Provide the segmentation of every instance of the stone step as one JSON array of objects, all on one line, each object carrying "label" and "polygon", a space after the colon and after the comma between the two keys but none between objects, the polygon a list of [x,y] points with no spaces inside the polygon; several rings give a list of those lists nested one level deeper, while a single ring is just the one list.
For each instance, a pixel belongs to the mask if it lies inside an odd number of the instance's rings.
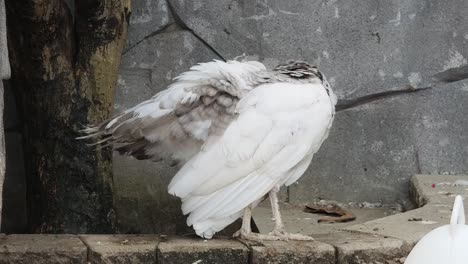
[{"label": "stone step", "polygon": [[48,263],[137,263],[183,263],[196,264],[219,263],[223,264],[236,263],[306,263],[327,264],[331,263],[344,264],[382,263],[391,264],[403,263],[405,257],[417,241],[430,230],[449,222],[451,206],[455,195],[459,194],[466,198],[468,194],[468,176],[441,176],[415,175],[411,181],[412,196],[420,208],[406,212],[346,227],[335,232],[316,235],[315,241],[305,242],[274,242],[254,243],[227,238],[218,238],[211,240],[206,240],[195,237],[184,237],[156,235],[73,235],[24,234],[0,235],[0,264]]}]

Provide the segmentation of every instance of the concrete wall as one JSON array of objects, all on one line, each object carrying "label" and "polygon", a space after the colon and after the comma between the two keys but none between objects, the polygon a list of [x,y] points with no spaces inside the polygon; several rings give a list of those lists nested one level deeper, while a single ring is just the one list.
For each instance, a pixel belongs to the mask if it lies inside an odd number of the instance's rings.
[{"label": "concrete wall", "polygon": [[[291,1],[173,0],[134,0],[127,48],[124,52],[115,104],[116,112],[126,109],[164,89],[174,77],[196,63],[222,58],[229,59],[244,53],[271,66],[288,59],[303,59],[320,66],[340,99],[358,99],[371,94],[394,90],[423,87],[431,83],[431,76],[436,73],[466,64],[468,55],[468,2],[464,0],[440,1],[436,0],[410,1],[387,0],[367,1]],[[410,176],[416,173],[437,174],[459,174],[468,172],[468,117],[468,81],[462,81],[453,84],[387,98],[339,112],[329,137],[313,161],[312,165],[299,182],[291,187],[285,198],[292,202],[303,202],[318,198],[346,201],[361,201],[395,203],[406,199]],[[183,232],[184,228],[178,200],[166,194],[166,186],[175,170],[164,164],[137,161],[115,156],[115,182],[117,215],[122,232]]]}]

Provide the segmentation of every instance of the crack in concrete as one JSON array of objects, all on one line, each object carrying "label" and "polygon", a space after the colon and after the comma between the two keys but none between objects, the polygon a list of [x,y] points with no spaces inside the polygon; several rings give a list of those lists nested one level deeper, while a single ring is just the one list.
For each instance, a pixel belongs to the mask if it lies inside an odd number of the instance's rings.
[{"label": "crack in concrete", "polygon": [[86,249],[87,260],[90,260],[91,254],[91,248],[89,244],[85,241],[81,235],[77,235],[78,239],[84,244],[87,250]]},{"label": "crack in concrete", "polygon": [[145,36],[141,39],[136,42],[123,51],[122,55],[126,54],[128,52],[137,46],[143,41],[160,34],[178,31],[182,31],[183,29],[179,27],[179,25],[175,23],[169,23],[161,28]]},{"label": "crack in concrete", "polygon": [[420,160],[419,149],[420,148],[416,147],[415,156],[415,163],[417,171],[418,174],[422,174],[422,169]]},{"label": "crack in concrete", "polygon": [[175,10],[170,1],[166,1],[169,8],[169,10],[171,14],[174,19],[175,23],[183,29],[187,30],[189,32],[202,43],[210,50],[215,54],[221,59],[226,62],[226,59],[212,46],[200,36],[193,30],[183,21]]},{"label": "crack in concrete", "polygon": [[336,112],[341,111],[356,107],[376,101],[404,94],[420,92],[425,90],[432,89],[432,87],[425,87],[421,88],[415,88],[395,90],[388,91],[372,94],[367,95],[360,97],[352,99],[340,99],[337,104],[335,108]]},{"label": "crack in concrete", "polygon": [[460,81],[466,79],[468,79],[468,64],[458,67],[449,69],[439,73],[433,75],[433,78],[439,83],[450,83]]},{"label": "crack in concrete", "polygon": [[340,99],[337,104],[335,108],[337,112],[345,110],[366,104],[376,101],[385,99],[400,95],[419,92],[431,89],[436,86],[440,85],[444,85],[468,79],[468,64],[458,67],[449,69],[432,75],[432,81],[427,87],[415,88],[410,85],[408,86],[409,88],[388,91],[372,94],[367,95],[360,97],[352,99]]},{"label": "crack in concrete", "polygon": [[[462,65],[462,66],[444,71],[433,75],[433,83],[427,87],[415,88],[410,85],[408,88],[381,92],[379,93],[371,94],[351,99],[339,99],[335,108],[337,112],[345,110],[388,98],[406,94],[419,92],[431,89],[436,85],[441,84],[446,84],[463,80],[468,79],[468,65]],[[222,60],[225,61],[227,60],[212,46],[187,25],[180,17],[169,0],[165,0],[169,9],[170,14],[173,18],[175,22],[164,26],[160,29],[149,34],[125,50],[122,54],[122,56],[137,46],[145,40],[159,34],[177,31],[181,30],[185,30],[189,32]]]}]

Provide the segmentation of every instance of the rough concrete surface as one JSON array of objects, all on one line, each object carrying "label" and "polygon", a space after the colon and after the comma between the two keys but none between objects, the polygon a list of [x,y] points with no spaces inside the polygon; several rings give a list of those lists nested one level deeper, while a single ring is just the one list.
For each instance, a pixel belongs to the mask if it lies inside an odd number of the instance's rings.
[{"label": "rough concrete surface", "polygon": [[166,0],[154,0],[150,1],[146,0],[133,0],[132,2],[129,26],[132,30],[128,32],[128,38],[127,49],[128,49],[138,44],[145,39],[155,35],[168,25],[173,22],[172,16],[168,10],[168,6]]},{"label": "rough concrete surface", "polygon": [[[318,235],[322,236],[336,231],[342,228],[362,223],[393,214],[398,212],[388,207],[384,207],[366,208],[366,207],[339,205],[353,214],[357,218],[352,221],[341,223],[318,223],[318,220],[328,216],[321,214],[314,214],[303,211],[304,206],[294,206],[290,204],[282,203],[280,205],[283,223],[288,232],[305,234],[314,237]],[[271,207],[268,202],[263,202],[252,211],[253,217],[261,233],[268,233],[273,229],[275,221],[272,217]]]},{"label": "rough concrete surface", "polygon": [[468,176],[466,175],[443,176],[437,175],[415,175],[411,180],[411,192],[414,196],[413,197],[420,207],[427,205],[441,207],[447,206],[452,207],[453,200],[456,195],[460,195],[465,199],[468,195]]},{"label": "rough concrete surface", "polygon": [[[365,96],[388,91],[421,88],[431,84],[433,74],[466,64],[468,56],[468,3],[463,0],[454,0],[449,4],[434,0],[410,1],[383,0],[354,2],[344,1],[238,1],[224,0],[192,1],[172,0],[164,1],[135,0],[133,16],[129,29],[129,48],[124,52],[116,98],[116,111],[122,111],[150,97],[167,86],[171,79],[194,64],[220,58],[230,59],[245,52],[250,59],[257,59],[271,67],[286,59],[302,59],[319,65],[340,99],[361,99]],[[450,85],[440,85],[431,89],[389,97],[371,103],[363,101],[362,105],[338,113],[329,137],[315,156],[310,168],[297,184],[291,186],[283,199],[292,203],[309,201],[316,198],[346,202],[381,202],[385,204],[402,203],[408,199],[408,181],[414,173],[441,174],[459,174],[468,172],[468,149],[463,146],[468,139],[468,121],[465,117],[468,113],[465,103],[468,99],[468,82],[464,80]],[[168,222],[168,229],[164,228],[155,205],[163,205],[163,209],[182,222],[183,217],[173,208],[178,206],[177,201],[160,194],[153,194],[154,190],[164,190],[174,171],[163,164],[147,164],[129,159],[125,166],[136,168],[143,167],[152,168],[136,173],[125,173],[121,166],[115,166],[116,210],[120,218],[120,228],[137,232],[149,232],[155,230],[173,233],[174,225]],[[138,192],[124,192],[127,186],[152,185],[152,190],[143,188]],[[122,162],[122,158],[115,157],[115,161]]]},{"label": "rough concrete surface", "polygon": [[[365,223],[343,228],[343,230],[391,237],[402,240],[409,245],[413,245],[426,234],[430,231],[440,226],[448,224],[450,220],[452,208],[455,196],[459,193],[464,198],[468,197],[468,176],[444,176],[416,175],[413,180],[413,192],[419,192],[413,197],[423,197],[424,202],[424,206],[420,208],[402,213],[370,221]],[[465,184],[455,185],[457,180],[463,180]],[[465,202],[465,212],[468,207]]]},{"label": "rough concrete surface", "polygon": [[80,237],[87,246],[89,251],[88,254],[88,262],[95,264],[109,264],[113,263],[117,264],[136,263],[134,264],[152,263],[156,263],[156,249],[159,242],[159,237],[156,235],[143,235],[145,236],[137,235],[81,235]]},{"label": "rough concrete surface", "polygon": [[87,251],[86,247],[77,236],[67,235],[53,235],[36,234],[32,235],[16,235],[0,236],[0,264],[79,264],[86,263],[87,257]]},{"label": "rough concrete surface", "polygon": [[[433,229],[442,225],[448,224],[455,195],[459,194],[466,198],[468,197],[468,176],[443,176],[417,175],[412,178],[412,195],[422,207],[417,209],[333,230],[326,233],[320,232],[314,235],[315,241],[303,242],[295,241],[281,242],[265,241],[261,243],[219,238],[208,240],[190,236],[122,235],[82,235],[78,236],[62,235],[0,235],[0,263],[80,263],[139,263],[189,263],[193,264],[214,263],[315,263],[360,264],[402,264],[415,243],[424,235]],[[86,256],[86,246],[88,251]]]},{"label": "rough concrete surface", "polygon": [[176,237],[171,237],[160,243],[157,251],[159,264],[198,263],[196,264],[215,263],[231,264],[238,263],[248,263],[249,255],[249,249],[240,242],[235,240],[218,239],[214,240],[195,239]]},{"label": "rough concrete surface", "polygon": [[333,245],[336,249],[336,259],[338,264],[356,264],[365,263],[369,264],[388,263],[387,261],[392,260],[399,261],[399,259],[407,256],[411,248],[402,240],[384,236],[371,235],[347,232],[343,231],[325,235],[324,234],[316,236],[316,240]]},{"label": "rough concrete surface", "polygon": [[410,82],[415,86],[424,83],[427,77],[445,68],[460,66],[461,61],[466,63],[467,50],[464,46],[467,26],[459,23],[468,19],[464,14],[468,5],[462,0],[457,0],[448,5],[432,0],[413,2],[385,1],[376,1],[353,3],[346,1],[306,1],[302,2],[266,1],[235,2],[228,0],[191,1],[169,0],[174,12],[186,26],[226,58],[231,58],[244,52],[272,65],[291,58],[301,58],[319,64],[333,81],[336,90],[340,96],[356,97],[365,94],[402,87]]},{"label": "rough concrete surface", "polygon": [[287,263],[291,264],[304,263],[325,264],[334,263],[335,257],[335,250],[333,246],[316,241],[306,242],[296,242],[292,241],[288,242],[276,241],[270,241],[266,242],[265,241],[263,246],[253,246],[251,254],[251,263],[260,264],[274,264]]}]

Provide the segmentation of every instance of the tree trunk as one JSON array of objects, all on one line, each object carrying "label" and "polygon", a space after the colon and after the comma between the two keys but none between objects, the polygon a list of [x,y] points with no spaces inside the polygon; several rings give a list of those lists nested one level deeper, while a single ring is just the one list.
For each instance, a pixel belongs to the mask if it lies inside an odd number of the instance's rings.
[{"label": "tree trunk", "polygon": [[3,123],[4,97],[4,87],[3,82],[1,77],[0,79],[0,228],[1,226],[2,221],[3,203],[3,188],[5,177],[5,167],[6,163],[5,146],[4,127]]},{"label": "tree trunk", "polygon": [[112,186],[111,151],[87,147],[84,142],[75,140],[84,124],[100,122],[108,117],[111,110],[121,54],[126,38],[130,4],[130,0],[80,0],[74,3],[57,0],[44,0],[28,1],[6,0],[9,44],[12,67],[12,85],[22,110],[24,147],[28,190],[28,225],[32,232],[65,233],[90,233],[113,232],[114,222]]},{"label": "tree trunk", "polygon": [[3,79],[10,79],[10,68],[6,37],[7,33],[6,28],[6,20],[5,18],[6,14],[5,9],[4,0],[0,0],[0,228],[2,223],[3,195],[3,187],[5,176],[5,166],[6,162],[5,155],[4,132],[3,116],[4,104],[3,96],[4,92]]}]

